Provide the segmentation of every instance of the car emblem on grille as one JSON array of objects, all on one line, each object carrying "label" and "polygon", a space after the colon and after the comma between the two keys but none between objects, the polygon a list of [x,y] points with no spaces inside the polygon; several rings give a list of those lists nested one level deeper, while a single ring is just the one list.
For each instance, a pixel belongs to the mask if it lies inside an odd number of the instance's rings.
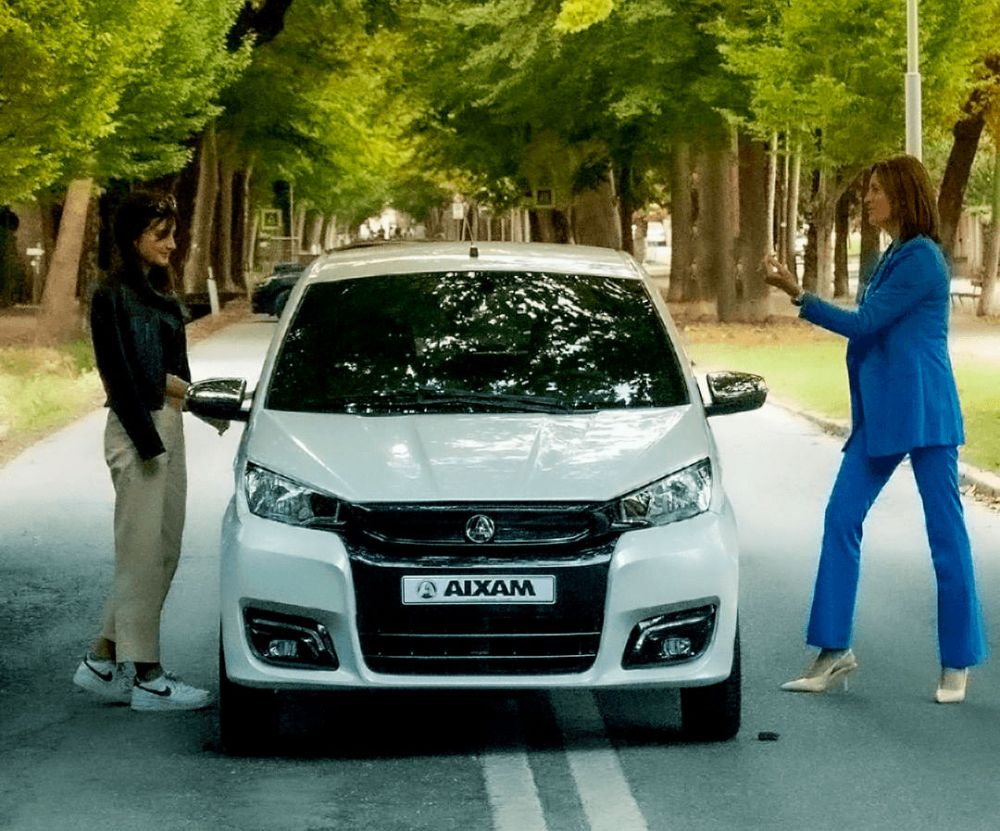
[{"label": "car emblem on grille", "polygon": [[494,522],[488,517],[480,514],[472,516],[467,522],[465,526],[465,536],[471,542],[479,544],[489,542],[493,539],[496,530]]},{"label": "car emblem on grille", "polygon": [[418,585],[417,592],[418,596],[423,599],[430,599],[436,596],[437,592],[437,588],[433,582],[425,580]]}]

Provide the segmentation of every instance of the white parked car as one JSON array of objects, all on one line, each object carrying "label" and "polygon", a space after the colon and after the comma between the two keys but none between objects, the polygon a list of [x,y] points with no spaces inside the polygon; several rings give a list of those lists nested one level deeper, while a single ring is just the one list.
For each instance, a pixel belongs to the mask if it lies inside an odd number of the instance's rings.
[{"label": "white parked car", "polygon": [[222,531],[220,717],[223,745],[233,751],[254,743],[274,728],[282,691],[358,688],[547,688],[680,687],[683,730],[704,739],[728,739],[740,724],[737,535],[707,417],[759,407],[767,394],[761,378],[737,373],[710,373],[705,403],[661,297],[631,257],[608,249],[534,244],[450,243],[372,247],[320,256],[297,284],[279,323],[256,390],[251,396],[240,379],[217,379],[193,385],[187,406],[197,414],[248,421],[235,464],[235,490]]}]

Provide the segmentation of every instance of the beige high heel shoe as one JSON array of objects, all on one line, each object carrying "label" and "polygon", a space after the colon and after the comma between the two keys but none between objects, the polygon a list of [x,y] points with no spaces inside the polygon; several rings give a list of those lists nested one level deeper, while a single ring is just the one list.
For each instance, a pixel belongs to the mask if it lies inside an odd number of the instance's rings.
[{"label": "beige high heel shoe", "polygon": [[823,693],[840,686],[846,692],[848,688],[848,676],[857,669],[858,663],[852,651],[848,650],[839,655],[835,655],[820,653],[806,672],[802,677],[782,684],[781,689],[787,691],[796,692]]},{"label": "beige high heel shoe", "polygon": [[942,704],[951,703],[962,703],[966,697],[968,678],[968,669],[943,668],[935,694],[935,701]]}]

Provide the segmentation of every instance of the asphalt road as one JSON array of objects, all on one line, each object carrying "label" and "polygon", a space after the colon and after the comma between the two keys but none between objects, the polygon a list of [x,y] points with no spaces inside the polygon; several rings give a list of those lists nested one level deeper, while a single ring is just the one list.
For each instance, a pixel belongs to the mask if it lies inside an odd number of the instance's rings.
[{"label": "asphalt road", "polygon": [[[743,543],[744,728],[736,740],[720,745],[685,744],[676,734],[677,702],[673,693],[443,694],[297,697],[289,710],[287,740],[266,758],[228,758],[215,747],[216,711],[151,715],[96,703],[69,682],[95,624],[111,574],[112,489],[101,455],[104,412],[89,415],[0,468],[0,829],[51,831],[66,829],[323,831],[327,829],[537,831],[667,831],[671,829],[995,829],[1000,826],[1000,661],[975,672],[966,705],[935,706],[934,585],[916,491],[908,467],[898,471],[872,514],[867,538],[855,646],[861,666],[849,694],[797,697],[776,688],[803,667],[809,656],[801,641],[825,501],[839,458],[839,442],[783,410],[767,406],[759,412],[713,420]],[[164,663],[193,682],[216,689],[217,543],[219,521],[231,488],[231,464],[239,428],[222,437],[192,418],[187,426],[190,490],[185,552],[164,617]],[[255,374],[274,324],[261,319],[233,326],[194,348],[194,375]],[[967,507],[992,644],[997,642],[1000,601],[1000,515],[970,503]],[[779,734],[776,741],[758,740],[763,731]]]}]

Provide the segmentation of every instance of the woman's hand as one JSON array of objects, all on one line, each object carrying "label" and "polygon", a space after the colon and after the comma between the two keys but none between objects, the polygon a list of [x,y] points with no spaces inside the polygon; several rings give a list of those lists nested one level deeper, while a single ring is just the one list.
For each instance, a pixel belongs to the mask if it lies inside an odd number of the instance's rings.
[{"label": "woman's hand", "polygon": [[765,283],[780,289],[793,298],[799,297],[801,290],[795,277],[777,258],[774,254],[769,254],[764,257],[762,264],[765,274]]},{"label": "woman's hand", "polygon": [[188,382],[174,375],[167,373],[166,378],[165,392],[166,402],[180,410],[184,410],[184,405]]}]

